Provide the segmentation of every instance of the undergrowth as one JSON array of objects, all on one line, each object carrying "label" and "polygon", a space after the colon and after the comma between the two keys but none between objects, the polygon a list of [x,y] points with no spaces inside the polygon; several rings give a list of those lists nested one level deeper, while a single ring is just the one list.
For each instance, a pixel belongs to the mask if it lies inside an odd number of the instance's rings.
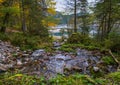
[{"label": "undergrowth", "polygon": [[99,78],[93,78],[87,75],[77,74],[72,75],[68,76],[66,76],[58,75],[57,77],[49,79],[50,80],[43,78],[45,77],[40,77],[40,78],[35,76],[31,76],[19,73],[10,73],[6,72],[5,74],[1,74],[0,77],[0,85],[120,85],[120,72],[117,72],[111,73],[103,77]]},{"label": "undergrowth", "polygon": [[29,49],[33,50],[37,49],[44,48],[48,50],[52,50],[48,48],[51,48],[52,44],[52,38],[48,37],[42,37],[35,35],[37,36],[33,35],[20,33],[8,33],[6,34],[0,33],[0,40],[5,41],[7,41],[11,43],[12,45],[17,46],[21,48],[21,50],[25,50]]}]

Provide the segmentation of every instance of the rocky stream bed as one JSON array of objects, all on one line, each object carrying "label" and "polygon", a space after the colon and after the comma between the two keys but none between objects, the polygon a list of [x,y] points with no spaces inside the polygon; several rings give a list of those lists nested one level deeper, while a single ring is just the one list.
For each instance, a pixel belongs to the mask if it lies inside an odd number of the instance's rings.
[{"label": "rocky stream bed", "polygon": [[15,69],[17,69],[23,73],[26,74],[33,75],[37,75],[38,77],[43,76],[46,78],[49,78],[54,77],[58,74],[68,75],[76,73],[76,72],[84,74],[92,75],[93,72],[96,73],[100,72],[107,73],[116,71],[117,66],[113,64],[114,65],[106,65],[102,60],[103,54],[102,54],[98,51],[88,51],[84,49],[77,48],[75,49],[76,53],[77,54],[72,53],[64,52],[57,50],[53,53],[46,52],[44,49],[40,49],[36,50],[33,52],[31,50],[25,51],[21,51],[19,47],[15,47],[13,46],[8,42],[6,42],[0,41],[0,73],[6,72],[9,71],[15,71]]}]

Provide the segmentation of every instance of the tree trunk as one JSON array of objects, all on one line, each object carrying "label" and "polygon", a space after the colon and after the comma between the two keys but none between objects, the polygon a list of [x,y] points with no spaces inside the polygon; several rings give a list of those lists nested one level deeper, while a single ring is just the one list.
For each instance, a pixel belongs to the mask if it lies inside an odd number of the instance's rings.
[{"label": "tree trunk", "polygon": [[109,0],[109,6],[108,19],[108,26],[107,35],[110,33],[111,29],[111,3],[112,5],[111,0]]},{"label": "tree trunk", "polygon": [[8,24],[9,16],[10,16],[9,13],[6,13],[4,19],[3,20],[3,24],[0,30],[0,32],[3,32],[3,34],[6,30],[6,25]]},{"label": "tree trunk", "polygon": [[76,17],[77,19],[76,12],[77,8],[76,7],[77,2],[78,1],[74,0],[74,31],[76,34],[77,30],[77,26]]},{"label": "tree trunk", "polygon": [[25,17],[25,13],[24,4],[24,0],[22,0],[22,8],[21,6],[22,10],[21,16],[22,20],[22,31],[25,32],[27,31],[26,21]]}]

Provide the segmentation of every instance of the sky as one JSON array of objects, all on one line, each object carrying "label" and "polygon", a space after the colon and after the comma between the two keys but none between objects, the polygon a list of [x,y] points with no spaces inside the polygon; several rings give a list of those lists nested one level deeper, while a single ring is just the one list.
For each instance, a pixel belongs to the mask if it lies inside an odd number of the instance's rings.
[{"label": "sky", "polygon": [[[56,2],[56,11],[64,11],[65,7],[65,0],[55,0]],[[88,0],[88,2],[94,2],[96,0]]]},{"label": "sky", "polygon": [[56,10],[59,11],[63,11],[65,7],[64,4],[65,6],[65,2],[64,1],[66,0],[55,0],[56,2]]}]

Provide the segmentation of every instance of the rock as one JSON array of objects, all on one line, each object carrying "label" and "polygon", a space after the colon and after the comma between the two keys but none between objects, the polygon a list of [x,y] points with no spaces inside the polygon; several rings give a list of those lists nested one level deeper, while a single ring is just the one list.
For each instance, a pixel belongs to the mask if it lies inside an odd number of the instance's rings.
[{"label": "rock", "polygon": [[49,56],[44,56],[43,59],[46,60],[50,60]]},{"label": "rock", "polygon": [[[91,51],[88,51],[84,49],[74,49],[77,51],[77,55],[71,52],[63,52],[58,50],[53,53],[46,53],[44,49],[35,50],[33,53],[31,50],[25,51],[21,51],[19,47],[15,47],[9,44],[10,43],[5,43],[1,41],[0,42],[0,73],[2,72],[6,72],[8,70],[13,69],[17,69],[24,73],[30,74],[28,73],[33,73],[33,75],[42,76],[40,75],[45,75],[49,77],[49,78],[53,76],[53,77],[57,75],[57,73],[62,74],[66,72],[66,73],[71,74],[77,72],[83,73],[85,74],[89,74],[91,70],[95,73],[102,71],[106,72],[104,71],[107,69],[106,73],[107,72],[115,71],[117,69],[115,69],[116,67],[112,65],[113,66],[106,66],[106,64],[101,60],[101,56],[94,56]],[[57,42],[54,42],[54,47],[56,48],[60,47],[61,43]],[[99,51],[92,52],[98,55]],[[38,72],[40,73],[37,73]]]},{"label": "rock", "polygon": [[57,54],[56,56],[55,54],[55,59],[58,60],[65,60],[65,56],[61,54]]},{"label": "rock", "polygon": [[10,68],[13,68],[13,65],[11,64],[6,64],[8,65],[2,64],[0,62],[0,70],[5,71],[6,71]]},{"label": "rock", "polygon": [[79,66],[76,66],[72,67],[73,70],[78,71],[82,71],[82,68],[78,67]]},{"label": "rock", "polygon": [[88,61],[84,61],[83,63],[83,67],[88,67],[89,66]]},{"label": "rock", "polygon": [[21,65],[24,64],[20,61],[22,60],[17,59],[17,65]]},{"label": "rock", "polygon": [[0,71],[6,71],[7,69],[5,67],[1,66],[0,67]]},{"label": "rock", "polygon": [[65,65],[64,69],[69,70],[73,69],[72,68],[72,65],[70,64],[65,64]]},{"label": "rock", "polygon": [[55,71],[57,72],[55,73],[63,74],[64,72],[63,67],[56,67]]},{"label": "rock", "polygon": [[30,55],[28,54],[22,54],[22,57],[28,57]]},{"label": "rock", "polygon": [[93,67],[93,69],[95,72],[99,71],[99,67]]},{"label": "rock", "polygon": [[37,57],[40,56],[45,53],[45,50],[41,49],[34,51],[32,54],[33,57]]},{"label": "rock", "polygon": [[76,72],[81,72],[82,70],[83,69],[78,66],[73,66],[69,64],[65,66],[64,70],[71,71],[76,71],[74,72],[78,71]]},{"label": "rock", "polygon": [[58,47],[62,45],[58,42],[53,42],[54,47]]},{"label": "rock", "polygon": [[18,47],[16,47],[16,51],[20,51],[20,48]]},{"label": "rock", "polygon": [[5,60],[5,56],[0,53],[0,62],[3,62]]},{"label": "rock", "polygon": [[73,59],[70,57],[72,56],[66,55],[66,56],[61,54],[57,54],[55,57],[55,59],[60,60],[64,60],[65,61]]}]

